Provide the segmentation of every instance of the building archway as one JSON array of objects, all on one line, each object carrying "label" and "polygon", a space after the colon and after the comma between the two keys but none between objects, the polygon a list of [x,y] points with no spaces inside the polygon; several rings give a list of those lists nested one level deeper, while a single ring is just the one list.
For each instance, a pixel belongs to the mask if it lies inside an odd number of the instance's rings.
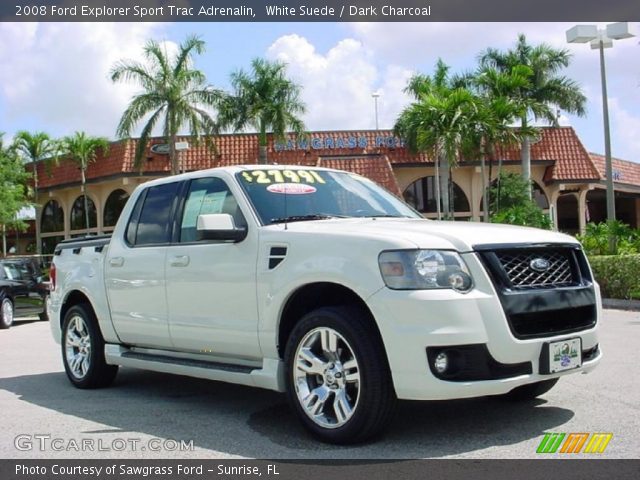
[{"label": "building archway", "polygon": [[[534,180],[532,180],[532,198],[541,209],[547,211],[550,204],[549,199],[543,188]],[[480,213],[484,212],[484,207],[483,198],[480,198]],[[497,185],[497,179],[494,179],[491,183],[492,188]]]},{"label": "building archway", "polygon": [[64,211],[58,200],[49,200],[45,205],[42,211],[41,220],[41,233],[45,233],[64,232]]},{"label": "building archway", "polygon": [[108,197],[105,203],[103,214],[103,227],[108,230],[112,229],[115,225],[130,195],[124,189],[115,189]]},{"label": "building archway", "polygon": [[558,223],[557,227],[559,231],[575,235],[580,232],[579,218],[577,214],[579,205],[577,195],[573,193],[559,195],[557,202],[557,217]]},{"label": "building archway", "polygon": [[[84,195],[81,195],[73,202],[70,215],[70,228],[72,231],[77,230],[85,230],[87,229],[85,217]],[[97,228],[97,210],[94,201],[89,197],[87,197],[87,202],[89,213],[89,228]]]},{"label": "building archway", "polygon": [[[403,197],[406,202],[427,217],[434,217],[437,213],[437,201],[435,188],[437,179],[435,176],[425,176],[411,183],[403,192]],[[456,183],[452,181],[454,217],[458,220],[469,219],[471,215],[470,203],[467,196],[461,187]]]}]

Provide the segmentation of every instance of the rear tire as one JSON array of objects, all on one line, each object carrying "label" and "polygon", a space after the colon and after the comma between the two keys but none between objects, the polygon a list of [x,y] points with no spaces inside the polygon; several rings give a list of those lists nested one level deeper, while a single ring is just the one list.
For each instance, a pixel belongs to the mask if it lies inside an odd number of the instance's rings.
[{"label": "rear tire", "polygon": [[504,398],[511,401],[525,401],[532,400],[546,393],[554,387],[559,380],[559,378],[550,379],[517,387],[504,395]]},{"label": "rear tire", "polygon": [[105,360],[104,353],[104,340],[100,331],[93,311],[88,304],[79,304],[70,308],[66,314],[63,324],[61,343],[63,362],[67,375],[72,384],[78,388],[89,389],[106,387],[112,383],[118,371],[118,366],[108,365]]},{"label": "rear tire", "polygon": [[13,303],[9,297],[4,297],[0,303],[0,329],[7,329],[11,327],[13,323],[14,319],[14,307]]},{"label": "rear tire", "polygon": [[390,421],[396,403],[396,399],[386,355],[380,338],[372,329],[369,319],[361,309],[349,306],[319,308],[304,316],[295,327],[288,340],[285,352],[287,394],[292,407],[307,430],[323,441],[336,444],[346,444],[362,442],[380,433]]}]

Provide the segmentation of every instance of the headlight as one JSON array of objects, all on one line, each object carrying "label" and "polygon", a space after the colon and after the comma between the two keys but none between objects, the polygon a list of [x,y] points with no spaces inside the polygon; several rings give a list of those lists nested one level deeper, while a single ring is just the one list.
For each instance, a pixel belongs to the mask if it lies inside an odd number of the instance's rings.
[{"label": "headlight", "polygon": [[465,293],[472,288],[473,282],[467,267],[460,255],[453,251],[439,250],[398,250],[382,252],[379,257],[379,267],[385,283],[389,288],[398,290],[407,289],[451,289]]}]

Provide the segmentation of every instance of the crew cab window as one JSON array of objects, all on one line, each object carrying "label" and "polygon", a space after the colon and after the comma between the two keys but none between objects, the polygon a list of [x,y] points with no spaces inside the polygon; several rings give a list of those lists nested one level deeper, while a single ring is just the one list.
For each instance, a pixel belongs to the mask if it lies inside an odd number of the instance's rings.
[{"label": "crew cab window", "polygon": [[209,177],[192,180],[190,184],[184,207],[180,230],[180,243],[193,242],[197,240],[197,219],[199,215],[226,213],[231,215],[234,219],[236,226],[246,226],[246,222],[239,208],[236,200],[226,184],[222,179],[214,177]]},{"label": "crew cab window", "polygon": [[140,197],[135,207],[127,229],[127,242],[137,246],[144,245],[164,244],[170,242],[171,228],[171,223],[170,221],[173,204],[177,197],[179,182],[174,182],[150,187],[144,197]]}]

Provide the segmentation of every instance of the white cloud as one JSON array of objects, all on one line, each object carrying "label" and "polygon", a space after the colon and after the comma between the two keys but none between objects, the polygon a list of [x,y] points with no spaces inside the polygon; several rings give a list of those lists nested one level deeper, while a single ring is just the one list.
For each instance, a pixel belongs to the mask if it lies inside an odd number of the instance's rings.
[{"label": "white cloud", "polygon": [[108,76],[110,69],[117,60],[124,58],[140,59],[142,45],[158,28],[158,24],[144,23],[114,23],[95,23],[86,24],[44,23],[38,24],[16,23],[0,23],[0,93],[5,112],[0,112],[0,121],[9,135],[22,127],[26,123],[31,124],[35,121],[51,134],[56,136],[69,134],[76,130],[83,130],[93,135],[103,135],[113,138],[118,120],[136,87],[129,85],[112,83]]},{"label": "white cloud", "polygon": [[640,118],[635,110],[635,115],[625,108],[617,98],[613,98],[609,103],[612,137],[612,151],[613,155],[628,160],[640,162]]},{"label": "white cloud", "polygon": [[307,105],[306,125],[310,129],[375,129],[374,101],[371,94],[377,91],[381,95],[378,101],[379,111],[379,122],[381,128],[391,127],[398,112],[405,101],[402,91],[410,74],[410,70],[389,64],[382,72],[376,65],[373,52],[365,47],[359,41],[349,38],[340,41],[324,54],[320,52],[304,37],[294,34],[278,38],[268,49],[266,56],[288,63],[288,74],[303,86],[303,99]]}]

